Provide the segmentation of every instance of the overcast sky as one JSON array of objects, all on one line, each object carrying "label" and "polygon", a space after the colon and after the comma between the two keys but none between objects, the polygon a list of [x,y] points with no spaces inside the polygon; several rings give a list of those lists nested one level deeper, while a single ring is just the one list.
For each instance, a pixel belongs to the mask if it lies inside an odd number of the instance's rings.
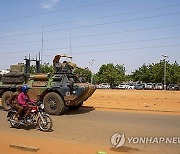
[{"label": "overcast sky", "polygon": [[[8,68],[10,64],[15,64],[19,62],[23,62],[24,57],[30,54],[32,58],[35,58],[38,53],[42,48],[42,30],[44,42],[43,49],[43,62],[47,62],[52,63],[53,56],[56,54],[66,54],[70,55],[72,50],[73,61],[82,67],[90,67],[90,62],[95,59],[92,69],[94,73],[98,71],[100,66],[107,63],[122,64],[125,66],[128,74],[136,69],[146,63],[146,64],[159,62],[162,58],[162,54],[168,55],[168,60],[172,63],[176,61],[180,63],[180,0],[0,0],[0,70]],[[71,42],[70,39],[70,30],[71,32]]]}]

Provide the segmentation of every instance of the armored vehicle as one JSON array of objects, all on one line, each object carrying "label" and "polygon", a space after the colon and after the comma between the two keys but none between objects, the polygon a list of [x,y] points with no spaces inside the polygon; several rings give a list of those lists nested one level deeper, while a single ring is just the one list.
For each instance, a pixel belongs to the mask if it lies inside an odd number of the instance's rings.
[{"label": "armored vehicle", "polygon": [[56,55],[53,61],[54,73],[50,74],[40,74],[40,60],[36,60],[36,74],[31,76],[30,71],[30,63],[32,60],[25,58],[25,67],[21,64],[15,66],[11,66],[10,73],[2,76],[0,84],[0,95],[3,107],[6,111],[8,108],[8,99],[13,92],[15,92],[17,87],[26,84],[30,87],[28,93],[30,97],[36,100],[37,96],[44,104],[46,112],[54,115],[63,114],[65,108],[73,109],[74,110],[78,109],[82,106],[83,102],[87,100],[94,92],[96,89],[95,85],[88,83],[83,83],[79,80],[78,75],[73,73],[73,69],[77,68],[77,65],[71,62],[67,61],[60,62],[60,57],[72,58],[65,55]]}]

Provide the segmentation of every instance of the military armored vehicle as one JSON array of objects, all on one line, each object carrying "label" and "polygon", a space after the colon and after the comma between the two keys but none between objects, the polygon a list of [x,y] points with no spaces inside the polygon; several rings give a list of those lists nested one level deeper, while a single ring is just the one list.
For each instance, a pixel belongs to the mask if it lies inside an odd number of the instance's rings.
[{"label": "military armored vehicle", "polygon": [[[82,106],[83,102],[87,100],[94,92],[96,90],[96,86],[92,84],[88,83],[82,83],[79,79],[77,75],[73,73],[73,69],[77,68],[77,65],[71,62],[67,61],[59,62],[62,57],[68,58],[72,58],[65,55],[56,55],[53,61],[54,73],[50,74],[40,74],[40,60],[31,60],[25,57],[25,66],[21,64],[17,65],[11,66],[10,73],[2,76],[0,84],[0,95],[3,107],[6,111],[8,108],[8,99],[13,92],[15,92],[17,87],[26,84],[31,88],[28,92],[30,97],[36,100],[37,98],[43,101],[45,107],[45,111],[50,114],[56,115],[63,114],[65,108],[73,109],[74,110],[78,109]],[[30,61],[36,61],[36,74],[31,76],[30,72]]]}]

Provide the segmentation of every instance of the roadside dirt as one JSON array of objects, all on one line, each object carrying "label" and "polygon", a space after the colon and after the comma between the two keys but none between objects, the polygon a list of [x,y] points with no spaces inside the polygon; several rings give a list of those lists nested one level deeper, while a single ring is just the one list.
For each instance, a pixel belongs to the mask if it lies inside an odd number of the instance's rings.
[{"label": "roadside dirt", "polygon": [[[46,139],[38,137],[30,137],[19,135],[5,133],[0,132],[0,138],[4,140],[1,140],[0,143],[0,153],[3,154],[30,154],[34,153],[41,154],[60,154],[58,153],[65,154],[96,154],[96,153],[101,151],[106,152],[109,154],[113,154],[117,152],[112,151],[109,147],[102,147],[94,145],[82,144],[80,144],[74,143],[70,141],[64,142],[66,141],[61,141],[54,139]],[[13,144],[27,146],[31,146],[39,148],[40,149],[36,152],[18,149],[10,147],[10,144]]]},{"label": "roadside dirt", "polygon": [[145,112],[152,113],[157,112],[155,113],[176,114],[180,114],[180,91],[170,91],[158,90],[160,91],[154,90],[150,91],[144,90],[115,90],[97,89],[93,95],[84,103],[84,106],[92,106],[96,109],[101,110],[112,110],[116,111],[141,112]]}]

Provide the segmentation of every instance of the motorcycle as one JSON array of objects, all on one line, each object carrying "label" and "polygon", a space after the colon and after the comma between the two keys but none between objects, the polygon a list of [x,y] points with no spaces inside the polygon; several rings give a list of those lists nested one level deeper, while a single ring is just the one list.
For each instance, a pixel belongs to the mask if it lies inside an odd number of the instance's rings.
[{"label": "motorcycle", "polygon": [[[53,123],[51,118],[46,112],[45,114],[44,108],[44,104],[40,101],[38,101],[35,106],[33,103],[33,107],[29,115],[25,118],[23,113],[18,117],[18,121],[16,121],[14,120],[15,114],[18,112],[13,108],[11,106],[8,112],[7,118],[13,128],[17,128],[21,126],[36,125],[38,125],[40,130],[45,131],[51,131],[52,129]],[[32,103],[28,103],[31,104],[32,106]]]}]

